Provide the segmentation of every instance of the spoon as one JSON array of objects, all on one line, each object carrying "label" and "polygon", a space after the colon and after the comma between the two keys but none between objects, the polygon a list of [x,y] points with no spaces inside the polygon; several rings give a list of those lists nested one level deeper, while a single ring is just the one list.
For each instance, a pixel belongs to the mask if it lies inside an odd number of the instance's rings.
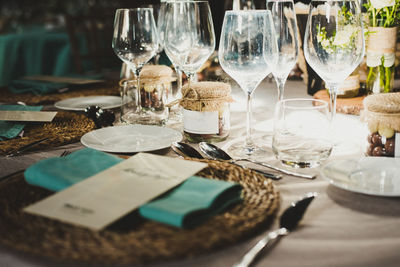
[{"label": "spoon", "polygon": [[[204,158],[196,149],[189,145],[185,143],[179,142],[172,142],[171,147],[175,153],[182,157],[186,157],[186,156],[199,159],[204,159]],[[255,169],[252,169],[255,171],[261,174],[267,178],[274,179],[272,180],[277,180],[281,179],[281,176]],[[231,163],[244,168],[248,168],[236,163]],[[214,160],[218,160],[220,159],[216,159]]]},{"label": "spoon", "polygon": [[212,144],[204,142],[200,142],[199,145],[200,150],[208,157],[212,159],[219,159],[228,161],[232,163],[234,163],[238,161],[246,161],[272,169],[288,175],[294,176],[307,179],[312,179],[316,178],[316,175],[310,175],[298,173],[287,170],[271,165],[267,163],[260,162],[249,159],[234,159],[223,150],[220,148]]},{"label": "spoon", "polygon": [[195,149],[191,146],[185,143],[179,142],[173,142],[171,146],[171,147],[175,153],[183,157],[187,156],[192,158],[203,159],[205,158]]},{"label": "spoon", "polygon": [[302,218],[309,205],[312,201],[317,195],[317,193],[309,193],[300,200],[296,202],[291,204],[283,213],[280,219],[280,228],[274,231],[270,232],[265,236],[257,242],[257,244],[253,247],[245,254],[240,262],[233,265],[235,267],[246,267],[250,265],[256,257],[267,245],[270,241],[275,239],[281,236],[287,235],[295,229]]}]

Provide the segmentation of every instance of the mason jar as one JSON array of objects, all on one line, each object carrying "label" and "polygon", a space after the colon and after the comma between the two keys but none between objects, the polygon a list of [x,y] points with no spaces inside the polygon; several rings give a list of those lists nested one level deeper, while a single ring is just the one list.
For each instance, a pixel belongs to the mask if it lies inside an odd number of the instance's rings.
[{"label": "mason jar", "polygon": [[231,88],[229,84],[220,82],[192,82],[182,86],[182,99],[179,103],[183,109],[183,131],[184,135],[189,142],[199,142],[203,141],[208,142],[216,142],[225,140],[228,137],[230,129],[230,102],[232,102],[231,93]]}]

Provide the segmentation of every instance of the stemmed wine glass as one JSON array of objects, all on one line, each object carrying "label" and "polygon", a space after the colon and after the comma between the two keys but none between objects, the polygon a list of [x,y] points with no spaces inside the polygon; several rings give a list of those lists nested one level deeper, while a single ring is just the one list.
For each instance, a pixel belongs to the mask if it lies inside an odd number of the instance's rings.
[{"label": "stemmed wine glass", "polygon": [[248,10],[246,11],[226,11],[222,28],[221,36],[218,54],[221,67],[228,74],[236,81],[247,96],[247,114],[246,135],[245,144],[238,146],[232,146],[228,148],[230,154],[239,157],[247,157],[251,156],[256,157],[266,154],[266,152],[254,144],[251,134],[251,104],[252,94],[257,87],[266,76],[270,73],[270,69],[263,55],[264,45],[274,50],[276,41],[271,14],[268,10]]},{"label": "stemmed wine glass", "polygon": [[340,1],[330,0],[325,1],[317,0],[313,0],[310,4],[307,24],[305,32],[304,45],[304,51],[306,60],[314,70],[325,82],[329,90],[330,98],[331,121],[333,121],[336,111],[336,102],[338,89],[343,82],[354,70],[359,65],[363,58],[364,54],[364,38],[361,9],[358,0],[344,0]]},{"label": "stemmed wine glass", "polygon": [[206,61],[213,52],[215,48],[215,35],[211,13],[208,1],[173,1],[167,3],[166,28],[165,33],[164,48],[170,60],[178,69],[183,71],[188,77],[189,82],[194,80],[196,72]]},{"label": "stemmed wine glass", "polygon": [[271,54],[269,50],[264,51],[266,59],[272,61],[271,70],[277,84],[278,90],[278,99],[279,101],[283,99],[284,87],[288,75],[295,65],[299,53],[298,34],[297,24],[293,0],[267,0],[267,9],[271,11],[272,17],[274,22],[277,44],[278,53]]},{"label": "stemmed wine glass", "polygon": [[[167,9],[167,2],[161,2],[160,5],[159,12],[157,20],[157,27],[159,35],[160,42],[160,46],[159,53],[163,51],[165,46],[166,25],[168,12]],[[177,85],[176,90],[172,90],[169,94],[168,98],[172,101],[177,99],[181,97],[180,92],[181,94],[182,80],[182,72],[178,66],[172,62],[177,76]],[[181,114],[174,113],[178,118]],[[170,115],[171,117],[171,112]]]},{"label": "stemmed wine glass", "polygon": [[140,99],[140,72],[144,64],[145,64],[155,55],[159,45],[158,36],[152,8],[136,8],[134,9],[118,9],[115,14],[113,38],[112,41],[112,46],[117,56],[135,73],[137,84],[137,93],[136,97],[137,105],[137,109],[131,114],[127,114],[123,120],[130,123],[137,122],[142,114]]}]

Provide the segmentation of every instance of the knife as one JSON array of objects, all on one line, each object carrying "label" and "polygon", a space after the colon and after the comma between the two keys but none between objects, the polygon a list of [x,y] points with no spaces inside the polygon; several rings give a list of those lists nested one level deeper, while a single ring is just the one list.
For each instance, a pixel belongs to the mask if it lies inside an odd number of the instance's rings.
[{"label": "knife", "polygon": [[285,210],[280,219],[280,228],[274,231],[270,232],[257,242],[257,244],[253,247],[245,254],[240,262],[233,265],[235,267],[245,267],[249,266],[270,241],[275,239],[281,236],[287,235],[296,228],[299,222],[302,218],[309,205],[312,201],[317,195],[317,193],[309,193],[300,200],[292,204]]},{"label": "knife", "polygon": [[36,141],[30,143],[16,150],[14,150],[5,155],[7,156],[5,157],[12,157],[21,155],[24,152],[28,150],[32,147],[41,143],[49,139],[47,136],[46,138],[40,139]]}]

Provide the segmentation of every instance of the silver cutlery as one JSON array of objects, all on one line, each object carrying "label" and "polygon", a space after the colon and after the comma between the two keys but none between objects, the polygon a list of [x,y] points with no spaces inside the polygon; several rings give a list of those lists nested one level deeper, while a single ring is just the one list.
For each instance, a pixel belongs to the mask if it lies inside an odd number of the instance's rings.
[{"label": "silver cutlery", "polygon": [[11,151],[4,156],[8,157],[12,157],[21,155],[22,153],[27,151],[33,147],[49,139],[50,138],[46,137],[32,142],[16,150]]},{"label": "silver cutlery", "polygon": [[274,231],[270,232],[257,242],[257,244],[248,251],[243,257],[240,262],[233,265],[235,267],[245,267],[250,266],[259,253],[265,248],[270,241],[275,239],[279,237],[287,235],[295,229],[302,218],[309,205],[312,201],[317,195],[317,193],[309,193],[300,200],[296,202],[291,204],[283,213],[280,219],[280,228]]},{"label": "silver cutlery", "polygon": [[200,142],[199,145],[200,150],[207,156],[213,159],[219,159],[228,161],[232,163],[235,163],[239,161],[245,161],[249,162],[269,168],[280,172],[289,175],[302,178],[309,179],[315,179],[317,175],[309,175],[295,172],[287,170],[271,165],[267,163],[255,161],[250,159],[234,159],[223,150],[220,148],[212,144],[204,142]]},{"label": "silver cutlery", "polygon": [[[22,173],[27,169],[21,169],[23,170],[19,170],[14,172],[1,177],[0,176],[0,181],[4,180],[17,174]],[[70,154],[71,154],[71,152],[67,150],[64,150],[62,154],[58,157],[64,157]]]},{"label": "silver cutlery", "polygon": [[[194,158],[203,159],[205,158],[195,149],[191,146],[185,143],[179,142],[172,142],[171,147],[175,153],[182,157],[186,157],[186,156]],[[252,170],[261,174],[267,178],[273,179],[274,180],[278,180],[282,178],[282,176],[266,172],[256,169],[252,169]],[[244,166],[237,163],[232,163],[242,168],[249,169],[249,168]],[[216,160],[221,160],[219,159],[213,159]]]}]

